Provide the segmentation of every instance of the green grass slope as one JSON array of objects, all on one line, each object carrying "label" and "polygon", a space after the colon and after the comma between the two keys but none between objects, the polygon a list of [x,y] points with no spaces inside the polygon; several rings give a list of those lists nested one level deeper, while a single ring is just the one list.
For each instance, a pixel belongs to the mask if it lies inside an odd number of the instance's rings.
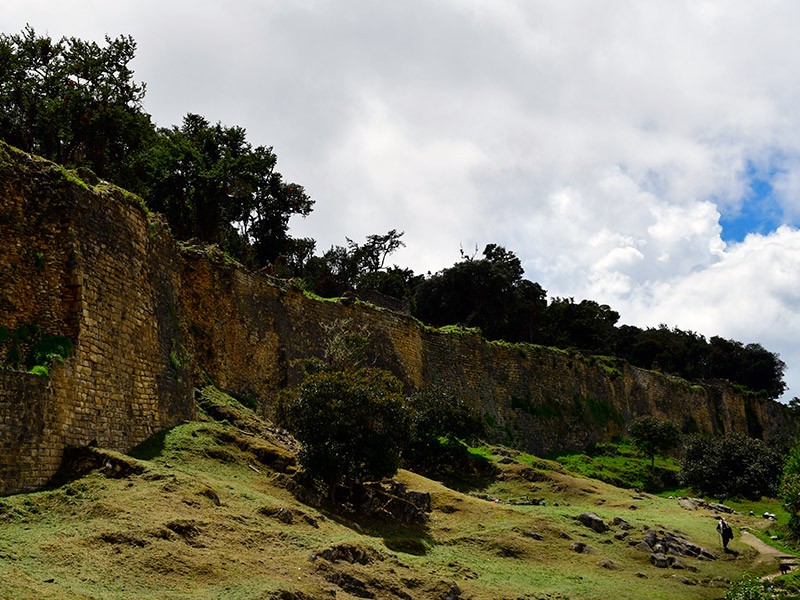
[{"label": "green grass slope", "polygon": [[[684,510],[673,500],[642,494],[569,473],[556,463],[503,451],[490,455],[495,475],[456,489],[404,470],[396,476],[411,490],[429,492],[432,508],[426,525],[406,526],[394,521],[363,518],[348,508],[301,503],[293,493],[294,451],[290,440],[231,398],[207,388],[198,398],[206,418],[158,434],[127,456],[92,448],[74,456],[54,489],[0,498],[0,599],[78,599],[169,599],[290,600],[367,598],[508,600],[559,599],[721,599],[728,580],[749,569],[759,574],[776,571],[776,565],[758,561],[755,551],[734,538],[731,555],[721,553],[712,512]],[[650,564],[650,555],[632,546],[649,528],[678,534],[718,554],[719,560],[705,561],[685,557],[686,569],[662,569]],[[595,512],[608,523],[618,516],[633,526],[627,532],[616,526],[599,534],[575,520],[582,512]],[[734,515],[733,526],[764,529],[764,520]],[[588,551],[577,553],[571,549],[576,541],[588,545]]]}]

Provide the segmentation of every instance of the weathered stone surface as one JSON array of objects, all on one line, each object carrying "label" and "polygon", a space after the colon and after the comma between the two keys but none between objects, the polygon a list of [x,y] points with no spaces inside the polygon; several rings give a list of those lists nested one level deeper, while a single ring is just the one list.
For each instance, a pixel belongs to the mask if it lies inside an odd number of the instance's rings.
[{"label": "weathered stone surface", "polygon": [[356,488],[356,495],[352,500],[362,514],[373,517],[386,517],[395,519],[407,525],[426,523],[429,519],[428,515],[431,511],[431,503],[430,494],[426,492],[409,491],[401,482],[393,481],[386,483],[372,483]]},{"label": "weathered stone surface", "polygon": [[696,511],[698,508],[697,504],[688,498],[681,498],[677,501],[681,507],[687,510]]},{"label": "weathered stone surface", "polygon": [[673,556],[669,556],[667,560],[670,567],[674,569],[686,569],[686,565],[680,558]]},{"label": "weathered stone surface", "polygon": [[581,513],[576,519],[585,526],[599,533],[602,533],[608,530],[608,527],[602,519],[595,513]]},{"label": "weathered stone surface", "polygon": [[384,557],[381,553],[369,547],[364,547],[353,544],[347,544],[345,543],[332,546],[315,554],[330,562],[334,562],[343,561],[352,564],[368,565],[376,561],[383,561]]},{"label": "weathered stone surface", "polygon": [[[94,439],[99,446],[123,453],[159,430],[197,417],[192,390],[201,372],[209,375],[220,388],[255,399],[262,414],[270,416],[277,390],[301,381],[303,359],[321,354],[326,323],[349,317],[369,327],[377,366],[390,369],[412,390],[437,380],[493,418],[497,440],[512,427],[517,448],[536,454],[576,447],[621,434],[631,418],[654,413],[683,425],[689,417],[708,433],[749,430],[744,398],[726,383],[692,387],[682,380],[616,363],[612,374],[596,361],[535,346],[519,348],[485,342],[479,334],[455,335],[424,328],[410,316],[353,302],[322,302],[307,298],[300,289],[233,265],[217,251],[177,246],[159,217],[141,211],[140,200],[83,172],[83,182],[65,175],[60,167],[0,144],[0,325],[11,329],[36,322],[46,334],[67,336],[76,344],[73,356],[51,369],[50,379],[0,369],[0,495],[41,487],[56,472],[66,446],[84,446]],[[749,407],[770,438],[787,418],[777,402],[758,402]],[[611,418],[599,422],[575,401],[588,396],[606,405]],[[548,403],[549,411],[526,410],[511,403],[511,398],[529,398],[533,408]]]},{"label": "weathered stone surface", "polygon": [[620,517],[614,517],[612,521],[612,525],[616,526],[623,530],[629,530],[633,527],[624,519]]},{"label": "weathered stone surface", "polygon": [[571,546],[571,550],[577,553],[582,553],[591,554],[595,552],[595,550],[584,542],[580,541],[574,541]]},{"label": "weathered stone surface", "polygon": [[603,568],[610,570],[615,570],[619,569],[618,565],[609,559],[602,559],[597,562],[597,565]]},{"label": "weathered stone surface", "polygon": [[662,553],[653,553],[650,557],[650,563],[659,568],[667,568],[669,565],[666,555]]},{"label": "weathered stone surface", "polygon": [[643,540],[650,548],[654,548],[658,541],[657,533],[654,529],[650,529],[646,531]]}]

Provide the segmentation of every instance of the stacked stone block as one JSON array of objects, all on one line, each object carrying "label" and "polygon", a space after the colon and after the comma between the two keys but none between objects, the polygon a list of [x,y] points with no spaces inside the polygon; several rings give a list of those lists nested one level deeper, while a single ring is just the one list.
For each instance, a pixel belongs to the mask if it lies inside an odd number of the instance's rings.
[{"label": "stacked stone block", "polygon": [[[475,333],[449,333],[427,328],[407,315],[358,303],[323,301],[307,297],[297,288],[242,269],[216,251],[179,247],[156,216],[147,215],[128,194],[103,182],[93,187],[52,164],[0,145],[0,326],[13,328],[34,322],[50,335],[65,335],[75,342],[74,354],[62,364],[54,365],[48,378],[0,369],[0,495],[43,486],[58,468],[65,446],[91,443],[125,452],[157,431],[196,416],[193,387],[210,381],[228,392],[254,399],[263,415],[269,416],[278,390],[301,382],[303,360],[323,354],[325,325],[346,318],[370,328],[372,360],[400,377],[409,391],[436,382],[469,399],[489,421],[492,440],[537,453],[584,445],[622,433],[629,420],[648,413],[685,425],[690,415],[695,427],[707,432],[748,431],[745,399],[726,384],[694,387],[682,380],[620,364],[611,369],[600,361],[545,348],[488,343]],[[788,422],[787,412],[776,402],[752,404],[751,410],[769,438]]]}]

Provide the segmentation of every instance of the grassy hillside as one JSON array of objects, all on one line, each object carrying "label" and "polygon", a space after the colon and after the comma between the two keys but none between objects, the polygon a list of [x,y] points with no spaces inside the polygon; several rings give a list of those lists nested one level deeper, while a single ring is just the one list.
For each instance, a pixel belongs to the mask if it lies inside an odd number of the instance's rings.
[{"label": "grassy hillside", "polygon": [[[722,598],[727,579],[736,579],[746,569],[760,574],[777,570],[774,562],[758,561],[756,551],[739,541],[738,527],[765,528],[768,522],[739,515],[731,519],[738,532],[728,555],[721,552],[711,511],[685,511],[676,501],[635,492],[572,474],[557,464],[496,448],[484,477],[461,480],[457,490],[405,470],[396,476],[408,489],[430,493],[432,509],[426,524],[407,526],[393,520],[361,517],[349,508],[301,503],[293,492],[294,457],[291,441],[231,398],[207,391],[200,399],[205,415],[203,421],[184,424],[155,436],[127,456],[94,448],[75,456],[54,489],[0,499],[0,599],[169,599],[290,600],[366,598],[510,600],[557,599],[657,599]],[[632,546],[651,528],[683,537],[717,554],[719,560],[703,561],[684,556],[685,569],[664,569],[650,565],[650,554]],[[599,534],[575,519],[582,512],[595,512],[608,524],[617,516],[632,525],[627,531],[618,526]],[[584,542],[590,550],[579,553],[572,550],[574,542]]]}]

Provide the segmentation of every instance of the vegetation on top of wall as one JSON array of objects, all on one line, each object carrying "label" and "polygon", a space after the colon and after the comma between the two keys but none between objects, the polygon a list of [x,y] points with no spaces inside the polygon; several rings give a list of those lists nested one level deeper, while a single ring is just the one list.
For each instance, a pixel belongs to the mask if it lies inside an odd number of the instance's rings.
[{"label": "vegetation on top of wall", "polygon": [[[127,198],[135,207],[163,212],[176,238],[217,244],[230,258],[250,268],[268,268],[276,275],[301,279],[319,296],[341,296],[345,293],[377,292],[406,302],[414,316],[438,328],[454,323],[478,328],[486,338],[542,344],[594,355],[617,356],[636,366],[690,379],[727,379],[774,399],[785,391],[784,362],[757,343],[748,344],[661,325],[644,329],[618,323],[620,315],[608,305],[585,299],[550,297],[540,284],[524,278],[523,262],[510,250],[490,242],[479,256],[461,251],[461,260],[433,274],[417,275],[410,269],[386,263],[388,257],[403,245],[403,232],[393,229],[382,235],[369,235],[362,245],[346,237],[347,246],[336,246],[317,257],[315,239],[289,237],[290,217],[310,214],[314,203],[300,185],[285,182],[276,168],[277,158],[271,147],[250,145],[244,128],[212,123],[201,115],[188,113],[180,126],[157,128],[143,106],[145,84],[134,80],[130,67],[137,45],[131,36],[107,37],[104,45],[73,38],[52,39],[28,26],[17,35],[0,34],[0,79],[9,83],[0,91],[0,138],[28,152],[35,152],[77,171],[78,176],[52,165],[56,176],[83,187],[101,177],[140,195]],[[615,365],[603,361],[602,365],[613,377]],[[98,101],[98,85],[104,101]]]},{"label": "vegetation on top of wall", "polygon": [[148,216],[153,214],[143,199],[139,196],[113,184],[102,180],[95,188],[95,190],[118,201],[125,203],[138,209],[143,215]]},{"label": "vegetation on top of wall", "polygon": [[435,331],[440,333],[451,334],[466,336],[476,336],[481,337],[482,335],[481,329],[477,327],[468,327],[460,325],[444,325],[446,326],[431,328]]}]

